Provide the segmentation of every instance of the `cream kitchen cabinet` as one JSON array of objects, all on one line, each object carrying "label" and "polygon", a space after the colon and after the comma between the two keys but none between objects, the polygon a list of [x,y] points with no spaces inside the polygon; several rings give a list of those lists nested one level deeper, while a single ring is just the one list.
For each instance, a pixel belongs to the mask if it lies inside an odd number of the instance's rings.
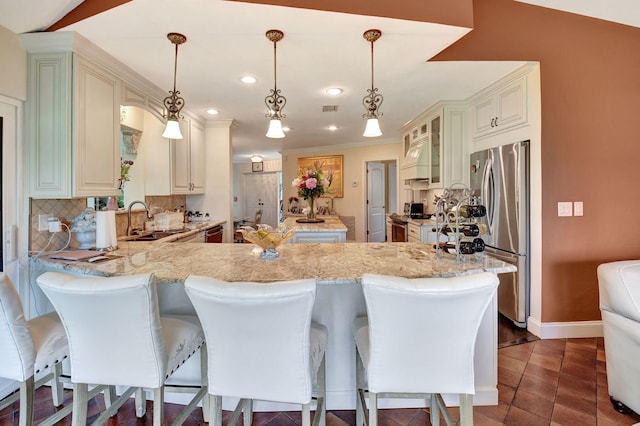
[{"label": "cream kitchen cabinet", "polygon": [[471,121],[472,135],[474,139],[484,137],[516,127],[527,123],[528,119],[527,100],[527,84],[526,77],[521,77],[513,81],[499,87],[491,87],[484,91],[471,101]]},{"label": "cream kitchen cabinet", "polygon": [[172,180],[172,194],[203,194],[205,191],[205,129],[201,124],[189,118],[185,118],[181,123],[181,131],[183,135],[183,139],[179,140],[171,140],[171,157],[172,165],[171,170]]},{"label": "cream kitchen cabinet", "polygon": [[64,198],[118,195],[118,180],[120,176],[120,133],[119,114],[121,83],[117,76],[93,63],[79,54],[71,51],[44,52],[36,50],[30,51],[27,43],[28,58],[27,135],[30,163],[30,196],[36,198]]},{"label": "cream kitchen cabinet", "polygon": [[465,156],[465,127],[467,107],[463,103],[453,102],[440,102],[414,119],[404,128],[403,141],[410,141],[409,149],[401,166],[400,178],[410,183],[409,188],[416,189],[435,189],[447,187],[453,183],[465,181],[466,169],[464,160]]}]

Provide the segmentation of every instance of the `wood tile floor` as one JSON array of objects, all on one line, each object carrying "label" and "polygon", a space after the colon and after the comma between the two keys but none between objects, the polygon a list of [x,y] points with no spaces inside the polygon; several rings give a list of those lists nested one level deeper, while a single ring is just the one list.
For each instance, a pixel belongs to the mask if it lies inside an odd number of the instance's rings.
[{"label": "wood tile floor", "polygon": [[[498,350],[499,404],[495,406],[478,406],[474,408],[474,425],[576,425],[625,426],[640,422],[640,416],[620,414],[614,410],[608,399],[603,338],[574,339],[536,340],[516,345],[504,347]],[[428,410],[422,409],[380,410],[379,426],[428,425]],[[298,412],[277,412],[273,413],[256,413],[253,422],[254,426],[296,426],[302,424]],[[110,419],[106,425],[151,425],[151,403],[148,403],[147,416],[136,420],[133,401],[123,406],[117,416]],[[355,425],[355,411],[332,411],[327,414],[327,426]],[[36,419],[46,417],[52,410],[49,388],[42,388],[37,393],[36,406]],[[19,408],[17,403],[0,412],[0,426],[18,425]],[[167,424],[177,416],[180,407],[172,404],[165,404],[165,420]],[[99,409],[103,407],[102,399],[98,398],[89,405],[89,416],[95,418]],[[191,425],[203,424],[201,412],[198,408],[184,424]],[[71,391],[66,391],[65,404],[71,404]],[[58,424],[70,425],[70,416]],[[452,408],[452,415],[457,419],[457,409]],[[223,425],[230,413],[224,412]]]}]

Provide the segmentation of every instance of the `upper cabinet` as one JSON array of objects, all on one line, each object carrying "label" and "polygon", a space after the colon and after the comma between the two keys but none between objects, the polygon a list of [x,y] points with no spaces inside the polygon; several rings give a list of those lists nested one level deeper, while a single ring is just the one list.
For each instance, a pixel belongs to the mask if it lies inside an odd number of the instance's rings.
[{"label": "upper cabinet", "polygon": [[527,86],[526,77],[522,76],[513,81],[506,84],[502,83],[497,87],[493,86],[482,92],[471,101],[471,121],[472,135],[474,139],[484,137],[508,130],[521,125],[527,124],[528,120],[527,99]]},{"label": "upper cabinet", "polygon": [[205,130],[203,126],[189,118],[185,118],[181,123],[181,131],[183,135],[183,139],[179,140],[171,140],[171,157],[172,165],[171,170],[172,180],[172,188],[171,192],[174,194],[204,194],[205,190]]},{"label": "upper cabinet", "polygon": [[120,141],[119,130],[120,80],[113,74],[76,53],[70,52],[38,53],[28,54],[28,79],[29,83],[27,113],[30,166],[30,195],[35,198],[61,198],[116,195],[118,191],[118,179],[120,175],[119,152]]},{"label": "upper cabinet", "polygon": [[[28,54],[28,90],[26,111],[27,121],[26,136],[29,147],[28,153],[30,164],[30,196],[36,198],[104,197],[119,194],[120,162],[120,106],[136,106],[144,109],[163,122],[165,92],[75,32],[26,33],[20,36]],[[153,171],[152,178],[161,177],[157,182],[143,187],[154,195],[183,194],[204,194],[205,172],[204,140],[205,132],[201,123],[191,117],[183,122],[185,139],[178,141],[163,140],[155,147],[148,147],[150,152],[163,154],[145,167],[145,174]]]},{"label": "upper cabinet", "polygon": [[410,122],[403,128],[403,140],[410,142],[404,159],[401,165],[400,177],[409,183],[409,187],[416,189],[433,189],[446,187],[455,182],[463,182],[465,178],[464,156],[466,107],[463,103],[449,102],[440,102],[432,107]]}]

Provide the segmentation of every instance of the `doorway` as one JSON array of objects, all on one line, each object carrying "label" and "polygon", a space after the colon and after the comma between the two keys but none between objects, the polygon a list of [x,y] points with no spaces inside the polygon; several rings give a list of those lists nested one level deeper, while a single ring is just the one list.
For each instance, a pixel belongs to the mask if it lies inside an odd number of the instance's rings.
[{"label": "doorway", "polygon": [[245,215],[249,220],[253,220],[257,211],[262,209],[262,214],[261,223],[268,225],[274,228],[278,225],[280,218],[280,214],[279,210],[280,200],[281,172],[266,172],[264,173],[251,173],[244,174],[245,202]]},{"label": "doorway", "polygon": [[366,230],[366,242],[382,242],[386,241],[386,214],[397,205],[397,164],[395,160],[384,160],[380,161],[371,161],[366,163]]}]

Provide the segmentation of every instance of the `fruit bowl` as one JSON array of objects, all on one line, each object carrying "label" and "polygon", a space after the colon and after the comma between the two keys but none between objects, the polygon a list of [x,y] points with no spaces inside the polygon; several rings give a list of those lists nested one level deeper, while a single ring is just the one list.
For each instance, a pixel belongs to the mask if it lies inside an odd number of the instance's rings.
[{"label": "fruit bowl", "polygon": [[275,229],[268,225],[259,224],[257,229],[249,227],[244,227],[239,230],[245,240],[257,245],[263,249],[261,256],[263,258],[274,258],[279,256],[277,249],[278,246],[290,239],[295,235],[295,231],[287,228],[281,224]]}]

